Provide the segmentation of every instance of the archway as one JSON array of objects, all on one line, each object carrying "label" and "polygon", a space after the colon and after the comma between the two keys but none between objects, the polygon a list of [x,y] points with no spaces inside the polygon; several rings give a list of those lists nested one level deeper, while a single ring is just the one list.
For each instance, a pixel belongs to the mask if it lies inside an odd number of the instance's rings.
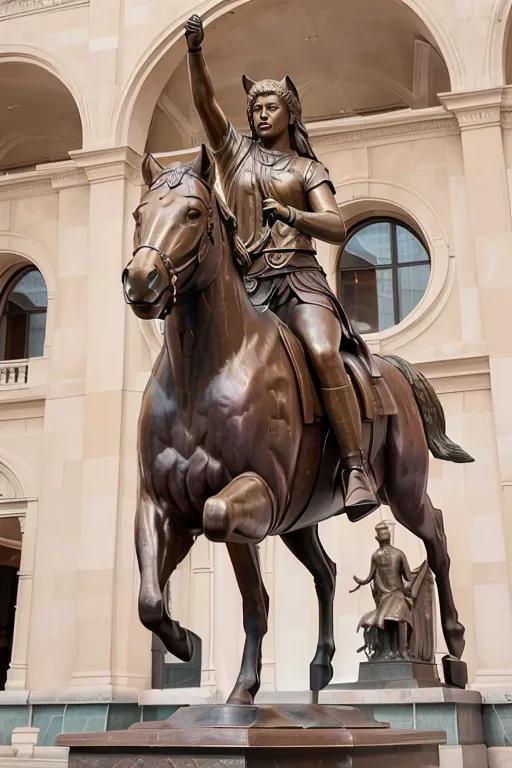
[{"label": "archway", "polygon": [[69,152],[82,148],[82,124],[77,104],[67,87],[53,74],[37,64],[8,59],[0,61],[0,113],[3,117],[0,127],[0,173],[32,168],[38,164],[69,159]]},{"label": "archway", "polygon": [[0,689],[4,691],[13,649],[14,632],[18,586],[18,573],[20,568],[22,544],[22,531],[19,519],[15,512],[11,509],[23,494],[20,483],[14,474],[4,465],[0,461]]},{"label": "archway", "polygon": [[[405,108],[420,108],[437,104],[437,93],[449,90],[458,77],[458,59],[443,36],[443,47],[438,42],[443,33],[436,26],[436,36],[411,8],[412,3],[389,0],[347,0],[342,6],[335,0],[320,0],[312,9],[307,0],[262,0],[258,2],[233,3],[208,25],[205,49],[220,103],[236,126],[245,127],[245,102],[240,80],[243,71],[255,79],[290,74],[301,92],[305,117],[309,121]],[[155,47],[152,64],[142,65],[129,86],[127,99],[121,110],[118,140],[142,151],[145,144],[150,151],[162,152],[193,146],[200,136],[200,129],[190,99],[182,29],[176,29]],[[447,49],[450,56],[451,79],[446,56]]]},{"label": "archway", "polygon": [[[14,253],[0,254],[0,361],[17,361],[43,356],[46,327],[48,298],[48,292],[43,275],[31,261]],[[19,383],[19,376],[26,377],[26,366],[7,368],[7,376],[13,376],[15,381],[7,381],[4,383]]]}]

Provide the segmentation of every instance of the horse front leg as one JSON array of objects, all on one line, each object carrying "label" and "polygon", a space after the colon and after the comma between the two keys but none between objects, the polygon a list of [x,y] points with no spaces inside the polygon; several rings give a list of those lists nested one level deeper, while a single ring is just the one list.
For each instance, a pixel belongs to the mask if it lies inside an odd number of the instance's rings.
[{"label": "horse front leg", "polygon": [[163,591],[172,573],[189,552],[194,540],[189,531],[176,523],[169,515],[165,515],[153,505],[145,492],[141,490],[139,494],[135,525],[136,550],[141,579],[138,604],[140,620],[145,627],[160,638],[169,652],[181,660],[187,662],[192,658],[193,647],[189,632],[169,617],[164,602]]},{"label": "horse front leg", "polygon": [[262,640],[267,631],[268,623],[269,598],[263,582],[257,548],[255,544],[237,544],[228,542],[227,547],[242,597],[243,603],[243,624],[246,637],[240,671],[235,686],[228,699],[228,703],[235,704],[251,704],[260,687],[260,679],[262,659]]},{"label": "horse front leg", "polygon": [[263,583],[256,546],[271,530],[275,514],[275,504],[274,495],[265,481],[257,473],[247,472],[235,478],[221,491],[205,503],[203,514],[203,526],[206,537],[213,541],[226,543],[243,600],[243,618],[246,637],[240,673],[234,688],[228,699],[228,703],[251,704],[260,686],[261,654],[262,640],[267,630],[269,599]]},{"label": "horse front leg", "polygon": [[322,546],[318,532],[318,525],[291,532],[281,536],[282,540],[299,561],[308,569],[313,576],[319,605],[319,632],[318,643],[315,655],[310,665],[310,690],[318,691],[324,688],[330,681],[333,675],[332,660],[335,651],[333,621],[333,614],[336,579],[336,565],[329,557]]}]

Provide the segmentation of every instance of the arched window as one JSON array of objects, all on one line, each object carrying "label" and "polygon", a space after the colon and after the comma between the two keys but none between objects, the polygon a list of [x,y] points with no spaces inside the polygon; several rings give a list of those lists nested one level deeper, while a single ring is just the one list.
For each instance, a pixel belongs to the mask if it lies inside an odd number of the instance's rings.
[{"label": "arched window", "polygon": [[43,355],[46,323],[47,305],[47,291],[44,279],[39,271],[32,266],[21,270],[15,274],[4,290],[4,294],[0,299],[0,305],[2,309],[2,316],[0,322],[0,360],[19,360]]},{"label": "arched window", "polygon": [[430,260],[428,252],[421,240],[408,226],[394,219],[371,219],[362,223],[352,230],[342,250],[339,262],[339,288],[343,305],[348,315],[360,333],[371,333],[385,330],[397,324],[411,312],[425,293],[430,278]]}]

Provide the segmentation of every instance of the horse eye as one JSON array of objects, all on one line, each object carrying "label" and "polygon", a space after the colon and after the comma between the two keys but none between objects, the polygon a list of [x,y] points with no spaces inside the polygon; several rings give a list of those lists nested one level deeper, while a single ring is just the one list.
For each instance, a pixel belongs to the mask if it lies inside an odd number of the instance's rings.
[{"label": "horse eye", "polygon": [[197,209],[189,209],[188,214],[188,218],[192,220],[196,220],[200,218],[201,216],[201,212]]}]

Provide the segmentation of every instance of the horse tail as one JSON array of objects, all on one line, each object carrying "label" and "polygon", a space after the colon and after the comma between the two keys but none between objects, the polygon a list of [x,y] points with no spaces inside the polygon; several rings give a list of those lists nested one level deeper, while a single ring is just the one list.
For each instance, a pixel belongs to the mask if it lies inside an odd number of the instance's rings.
[{"label": "horse tail", "polygon": [[411,364],[398,356],[386,356],[384,359],[396,368],[406,380],[410,386],[421,417],[428,447],[432,455],[436,458],[457,463],[467,463],[475,461],[469,454],[447,437],[445,415],[439,399],[429,381]]}]

